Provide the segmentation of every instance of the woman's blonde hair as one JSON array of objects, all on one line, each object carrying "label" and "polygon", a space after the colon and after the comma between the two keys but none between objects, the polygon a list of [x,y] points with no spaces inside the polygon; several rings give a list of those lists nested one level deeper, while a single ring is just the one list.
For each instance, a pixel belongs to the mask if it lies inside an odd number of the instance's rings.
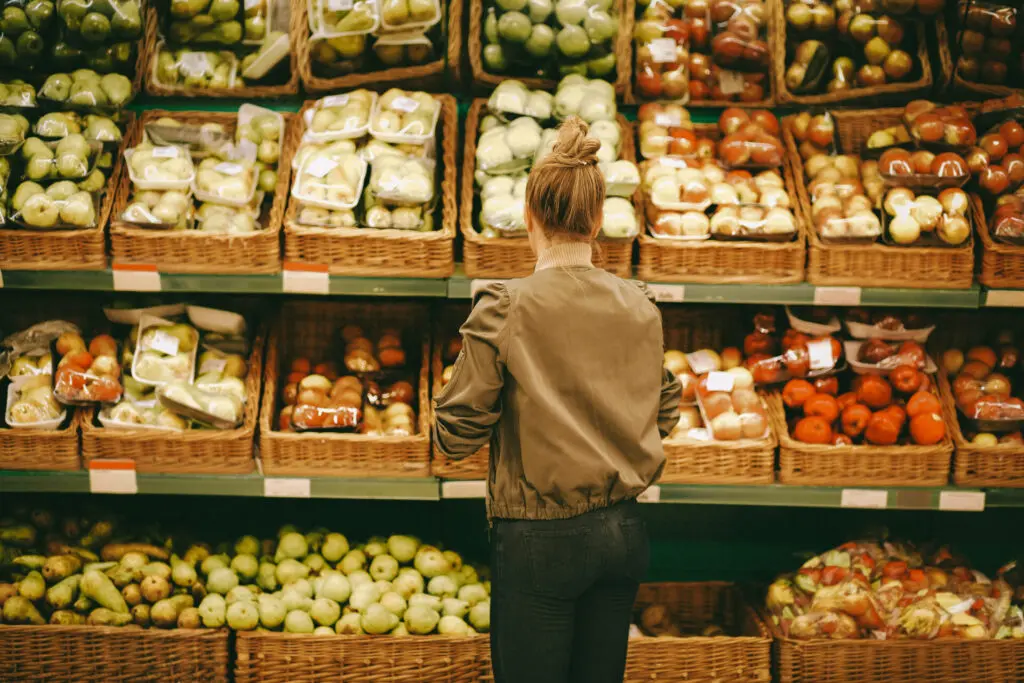
[{"label": "woman's blonde hair", "polygon": [[559,236],[585,240],[591,238],[601,218],[605,194],[605,182],[597,165],[600,142],[595,138],[587,137],[588,127],[580,118],[574,116],[565,120],[560,127],[557,140],[552,151],[533,167],[528,179],[526,191],[526,206],[533,218],[540,222],[542,228],[548,236]]}]

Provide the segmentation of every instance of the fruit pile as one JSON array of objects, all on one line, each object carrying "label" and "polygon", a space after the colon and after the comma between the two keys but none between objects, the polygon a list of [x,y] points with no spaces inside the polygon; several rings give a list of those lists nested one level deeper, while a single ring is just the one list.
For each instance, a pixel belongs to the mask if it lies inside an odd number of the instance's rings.
[{"label": "fruit pile", "polygon": [[341,375],[338,365],[331,360],[313,365],[307,357],[297,357],[291,361],[286,383],[282,386],[280,398],[282,407],[276,422],[280,431],[320,431],[353,432],[375,436],[408,436],[417,433],[417,418],[415,410],[418,400],[414,369],[407,359],[400,332],[396,330],[383,330],[374,344],[360,326],[347,324],[340,333],[345,345]]},{"label": "fruit pile", "polygon": [[826,377],[834,372],[842,357],[842,344],[829,332],[824,331],[832,327],[802,320],[790,315],[790,326],[780,339],[777,335],[778,325],[773,311],[761,311],[754,316],[752,331],[745,336],[743,344],[744,365],[751,372],[755,382],[760,385],[778,384],[792,378],[811,378],[823,386],[832,386],[835,380]]},{"label": "fruit pile", "polygon": [[54,396],[65,404],[102,403],[114,403],[122,396],[122,386],[120,381],[121,369],[118,360],[118,344],[112,336],[105,334],[95,336],[87,347],[83,337],[76,331],[69,331],[61,334],[54,343],[53,349],[60,358],[54,378]]},{"label": "fruit pile", "polygon": [[967,161],[974,180],[985,198],[996,198],[1020,188],[1024,181],[1024,98],[1018,95],[1004,99],[987,102],[977,120],[986,127],[981,137],[967,155]]},{"label": "fruit pile", "polygon": [[975,0],[959,0],[957,4],[957,17],[959,25],[953,44],[956,50],[955,74],[965,81],[996,85],[1016,82],[1022,72],[1022,65],[1020,61],[1020,48],[1017,30],[1019,7]]},{"label": "fruit pile", "polygon": [[967,640],[1024,638],[1024,615],[1013,587],[1007,580],[1013,573],[1013,563],[1001,568],[993,580],[971,567],[964,558],[954,556],[947,548],[921,549],[909,544],[868,540],[849,542],[810,559],[795,572],[778,577],[767,590],[766,604],[771,619],[786,637],[802,640],[882,639],[886,640],[956,638]]},{"label": "fruit pile", "polygon": [[616,73],[615,45],[619,24],[617,5],[609,0],[509,0],[495,0],[487,6],[483,28],[484,45],[482,57],[484,69],[490,73],[558,78],[571,74],[614,81]]},{"label": "fruit pile", "polygon": [[638,15],[633,34],[636,55],[634,79],[638,98],[642,100],[658,100],[685,104],[690,97],[688,78],[690,63],[689,43],[695,20],[685,15],[685,6],[680,3],[678,7],[665,2],[637,2]]},{"label": "fruit pile", "polygon": [[997,443],[1022,443],[1021,429],[1024,425],[1024,401],[1013,394],[1014,386],[1018,383],[1021,370],[1018,350],[1010,333],[999,334],[997,346],[975,346],[964,352],[958,349],[949,349],[942,356],[942,369],[952,378],[952,390],[962,422],[967,425],[972,442],[981,445],[993,445]]},{"label": "fruit pile", "polygon": [[786,88],[793,94],[833,93],[909,80],[920,67],[916,62],[915,17],[907,16],[913,11],[923,15],[933,15],[941,10],[943,2],[891,2],[891,8],[885,8],[886,3],[862,2],[841,9],[826,2],[798,0],[786,2],[785,17],[788,40],[785,79]]}]

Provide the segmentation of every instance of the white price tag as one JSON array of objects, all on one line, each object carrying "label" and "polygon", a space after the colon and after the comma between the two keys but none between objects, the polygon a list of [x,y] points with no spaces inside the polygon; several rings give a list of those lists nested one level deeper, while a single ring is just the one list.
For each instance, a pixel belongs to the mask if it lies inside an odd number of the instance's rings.
[{"label": "white price tag", "polygon": [[686,436],[689,439],[700,441],[710,441],[711,439],[709,432],[706,428],[692,428],[687,431]]},{"label": "white price tag", "polygon": [[311,494],[311,481],[307,478],[264,478],[264,497],[299,498],[310,498]]},{"label": "white price tag", "polygon": [[1024,290],[991,289],[986,292],[985,301],[985,305],[991,307],[1024,307]]},{"label": "white price tag", "polygon": [[713,357],[705,350],[698,351],[686,354],[686,357],[691,370],[695,375],[703,375],[715,370],[717,365]]},{"label": "white price tag", "polygon": [[318,294],[323,295],[329,294],[330,278],[327,266],[320,264],[312,264],[297,262],[285,262],[282,273],[282,290],[286,293]]},{"label": "white price tag", "polygon": [[338,162],[328,157],[321,156],[313,160],[307,165],[303,171],[304,173],[317,178],[322,178],[338,166]]},{"label": "white price tag", "polygon": [[469,481],[443,481],[441,488],[441,492],[442,498],[462,499],[479,498],[484,498],[486,495],[486,482],[482,480],[471,480]]},{"label": "white price tag", "polygon": [[160,147],[156,147],[152,149],[151,153],[154,158],[177,158],[178,154],[178,148],[171,146],[162,146]]},{"label": "white price tag", "polygon": [[166,355],[171,356],[177,355],[179,348],[179,339],[163,330],[157,329],[149,341],[148,348],[158,351]]},{"label": "white price tag", "polygon": [[328,107],[341,107],[347,104],[349,100],[349,94],[340,94],[338,95],[333,95],[325,97],[320,100],[320,106],[325,108]]},{"label": "white price tag", "polygon": [[718,391],[731,392],[734,385],[734,376],[728,372],[712,371],[707,376],[707,388],[709,392]]},{"label": "white price tag", "polygon": [[419,107],[419,103],[410,97],[400,96],[393,99],[390,106],[391,109],[408,113],[416,111]]},{"label": "white price tag", "polygon": [[685,300],[685,285],[673,285],[648,283],[647,287],[654,295],[657,302],[670,302],[679,303]]},{"label": "white price tag", "polygon": [[815,287],[814,296],[814,305],[837,305],[842,306],[859,305],[861,298],[861,287]]},{"label": "white price tag", "polygon": [[660,502],[660,496],[661,490],[659,485],[651,485],[637,497],[637,501],[641,503],[656,503]]},{"label": "white price tag", "polygon": [[976,600],[977,599],[972,597],[950,607],[945,610],[952,615],[965,612],[972,607]]},{"label": "white price tag", "polygon": [[138,490],[135,463],[131,460],[107,460],[97,459],[89,462],[89,476],[90,492],[95,493],[118,494],[137,494]]},{"label": "white price tag", "polygon": [[843,489],[841,496],[841,507],[879,509],[883,509],[887,508],[888,502],[888,490],[860,489]]},{"label": "white price tag", "polygon": [[651,58],[654,63],[669,63],[678,61],[677,48],[677,44],[675,40],[671,38],[658,38],[651,41],[647,44],[651,54]]},{"label": "white price tag", "polygon": [[353,7],[353,0],[328,0],[327,5],[329,11],[335,12],[350,11]]},{"label": "white price tag", "polygon": [[501,279],[475,279],[471,281],[470,291],[471,298],[475,298],[480,291],[492,284],[503,284],[505,281]]},{"label": "white price tag", "polygon": [[186,52],[180,56],[180,70],[189,76],[200,76],[209,70],[209,62],[207,56],[204,52]]},{"label": "white price tag", "polygon": [[244,139],[238,142],[236,149],[239,155],[235,158],[250,159],[256,159],[258,147],[257,147],[256,143],[248,139]]},{"label": "white price tag", "polygon": [[228,162],[221,162],[214,166],[214,170],[221,174],[233,176],[239,175],[244,171],[243,167],[239,164]]},{"label": "white price tag", "polygon": [[112,267],[113,285],[115,291],[126,291],[157,292],[161,291],[161,279],[155,265],[141,264],[122,264],[114,263]]},{"label": "white price tag", "polygon": [[947,511],[958,511],[979,512],[984,511],[985,507],[986,493],[979,491],[941,491],[939,499],[939,509]]},{"label": "white price tag", "polygon": [[719,73],[719,85],[722,92],[727,95],[738,94],[742,92],[745,84],[742,75],[738,72],[727,70],[721,70]]},{"label": "white price tag", "polygon": [[221,358],[209,358],[201,364],[198,373],[199,375],[211,372],[214,373],[223,373],[226,366],[226,360]]},{"label": "white price tag", "polygon": [[829,369],[835,366],[836,359],[833,356],[831,340],[825,339],[824,340],[812,341],[807,343],[810,360],[809,370],[820,370]]},{"label": "white price tag", "polygon": [[259,7],[263,4],[263,0],[244,0],[244,9],[251,9]]}]

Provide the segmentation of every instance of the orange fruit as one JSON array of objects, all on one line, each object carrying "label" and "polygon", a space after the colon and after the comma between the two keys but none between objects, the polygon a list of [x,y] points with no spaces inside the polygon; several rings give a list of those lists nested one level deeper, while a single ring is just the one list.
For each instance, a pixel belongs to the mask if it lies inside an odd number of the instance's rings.
[{"label": "orange fruit", "polygon": [[998,361],[997,355],[992,348],[985,346],[978,346],[968,350],[965,358],[969,361],[979,361],[988,367],[990,370],[995,367]]},{"label": "orange fruit", "polygon": [[929,392],[925,391],[919,391],[911,396],[907,403],[906,411],[911,420],[919,415],[928,413],[937,414],[941,414],[941,405],[937,397]]},{"label": "orange fruit", "polygon": [[793,437],[797,440],[805,443],[818,444],[827,444],[831,443],[833,439],[833,435],[830,423],[820,416],[802,417],[795,425],[793,431]]},{"label": "orange fruit", "polygon": [[864,431],[872,416],[870,409],[861,404],[855,403],[844,408],[841,415],[842,429],[845,435],[855,438],[860,436]]},{"label": "orange fruit", "polygon": [[946,431],[944,422],[938,414],[932,413],[925,413],[915,416],[910,422],[910,430],[911,436],[914,442],[920,445],[930,445],[938,443],[944,438]]},{"label": "orange fruit", "polygon": [[815,394],[806,400],[803,406],[804,414],[809,417],[812,416],[818,416],[824,418],[830,425],[839,417],[839,408],[836,399],[830,395],[826,394]]},{"label": "orange fruit", "polygon": [[865,432],[865,438],[869,443],[877,445],[892,445],[896,443],[899,437],[900,428],[891,414],[879,412],[872,415],[868,422]]},{"label": "orange fruit", "polygon": [[790,408],[801,408],[807,400],[816,394],[813,384],[803,379],[791,379],[785,386],[782,393],[783,403]]},{"label": "orange fruit", "polygon": [[880,409],[890,404],[892,399],[892,387],[886,380],[878,376],[872,375],[863,375],[857,389],[857,395],[858,401],[873,409]]}]

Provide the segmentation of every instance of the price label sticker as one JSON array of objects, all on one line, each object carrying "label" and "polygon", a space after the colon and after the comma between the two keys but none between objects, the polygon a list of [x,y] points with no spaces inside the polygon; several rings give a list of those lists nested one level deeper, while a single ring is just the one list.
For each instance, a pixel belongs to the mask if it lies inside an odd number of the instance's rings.
[{"label": "price label sticker", "polygon": [[686,437],[689,439],[699,441],[710,441],[711,439],[709,432],[706,428],[691,428],[686,433]]},{"label": "price label sticker", "polygon": [[941,491],[939,499],[939,509],[946,511],[955,511],[982,512],[985,508],[986,493],[979,491]]},{"label": "price label sticker", "polygon": [[419,108],[419,104],[416,100],[409,97],[400,96],[393,99],[391,103],[391,109],[407,113],[411,113],[415,111]]},{"label": "price label sticker", "polygon": [[226,366],[226,360],[222,358],[207,358],[201,365],[198,372],[200,374],[211,373],[223,373]]},{"label": "price label sticker", "polygon": [[841,507],[850,508],[885,509],[888,505],[888,490],[864,489],[843,489],[841,496]]},{"label": "price label sticker", "polygon": [[705,350],[698,351],[686,354],[686,357],[691,370],[694,374],[703,375],[716,370],[717,364],[714,358]]},{"label": "price label sticker", "polygon": [[174,356],[178,354],[180,340],[176,337],[163,330],[157,329],[148,342],[148,348],[158,351],[169,356]]},{"label": "price label sticker", "polygon": [[264,478],[264,497],[297,498],[311,498],[311,481],[307,478],[297,478],[290,477],[286,478]]},{"label": "price label sticker", "polygon": [[861,287],[816,287],[814,293],[814,305],[836,305],[840,306],[859,305],[861,298]]},{"label": "price label sticker", "polygon": [[744,80],[742,75],[738,72],[727,70],[721,70],[719,73],[719,86],[722,92],[727,95],[738,94],[742,92],[744,88]]},{"label": "price label sticker", "polygon": [[335,12],[350,11],[353,7],[353,0],[328,0],[327,4],[329,11]]},{"label": "price label sticker", "polygon": [[481,290],[493,284],[503,284],[506,280],[498,279],[473,279],[470,288],[471,298],[475,298]]},{"label": "price label sticker", "polygon": [[675,40],[671,38],[658,38],[651,41],[647,44],[651,54],[651,58],[654,63],[670,63],[678,61],[677,48],[677,44]]},{"label": "price label sticker", "polygon": [[1024,290],[993,289],[986,292],[985,301],[985,306],[992,307],[1024,307]]},{"label": "price label sticker", "polygon": [[138,490],[135,463],[132,459],[95,459],[88,462],[90,492],[94,493],[117,494],[137,494]]},{"label": "price label sticker", "polygon": [[647,287],[654,295],[656,301],[663,302],[682,303],[685,299],[685,285],[673,285],[648,283]]},{"label": "price label sticker", "polygon": [[672,110],[674,111],[662,111],[655,114],[654,121],[658,126],[665,127],[674,127],[682,124],[681,116],[678,111]]},{"label": "price label sticker", "polygon": [[233,176],[241,174],[244,169],[240,164],[228,162],[222,162],[214,165],[214,170],[221,174]]},{"label": "price label sticker", "polygon": [[347,104],[349,100],[349,94],[339,94],[337,95],[333,95],[322,98],[320,102],[321,107],[327,108],[328,107],[341,107]]},{"label": "price label sticker", "polygon": [[718,391],[731,392],[734,385],[734,376],[728,372],[712,371],[707,376],[707,380],[706,384],[708,391]]},{"label": "price label sticker", "polygon": [[282,291],[288,293],[315,294],[325,295],[329,293],[330,279],[327,264],[314,264],[299,262],[285,262],[282,274]]},{"label": "price label sticker", "polygon": [[186,52],[180,55],[180,67],[181,71],[190,76],[200,76],[209,70],[209,62],[206,54],[202,52]]},{"label": "price label sticker", "polygon": [[661,490],[659,485],[651,485],[637,497],[637,501],[643,503],[656,503],[660,502],[660,498]]},{"label": "price label sticker", "polygon": [[161,283],[160,274],[155,265],[145,264],[124,264],[114,263],[112,267],[113,285],[115,291],[161,292]]},{"label": "price label sticker", "polygon": [[151,153],[154,158],[178,158],[178,148],[171,146],[162,146],[160,147],[156,147],[152,149]]},{"label": "price label sticker", "polygon": [[832,342],[828,339],[814,341],[808,342],[806,346],[808,350],[810,361],[809,370],[824,370],[834,367],[836,360],[833,356]]},{"label": "price label sticker", "polygon": [[321,156],[314,159],[307,165],[303,171],[304,173],[317,178],[322,178],[338,166],[338,162],[328,157]]},{"label": "price label sticker", "polygon": [[442,498],[461,499],[467,499],[484,498],[486,495],[486,482],[482,480],[472,480],[470,481],[446,481],[442,483],[441,490]]},{"label": "price label sticker", "polygon": [[253,9],[261,6],[264,0],[244,0],[244,9]]}]

